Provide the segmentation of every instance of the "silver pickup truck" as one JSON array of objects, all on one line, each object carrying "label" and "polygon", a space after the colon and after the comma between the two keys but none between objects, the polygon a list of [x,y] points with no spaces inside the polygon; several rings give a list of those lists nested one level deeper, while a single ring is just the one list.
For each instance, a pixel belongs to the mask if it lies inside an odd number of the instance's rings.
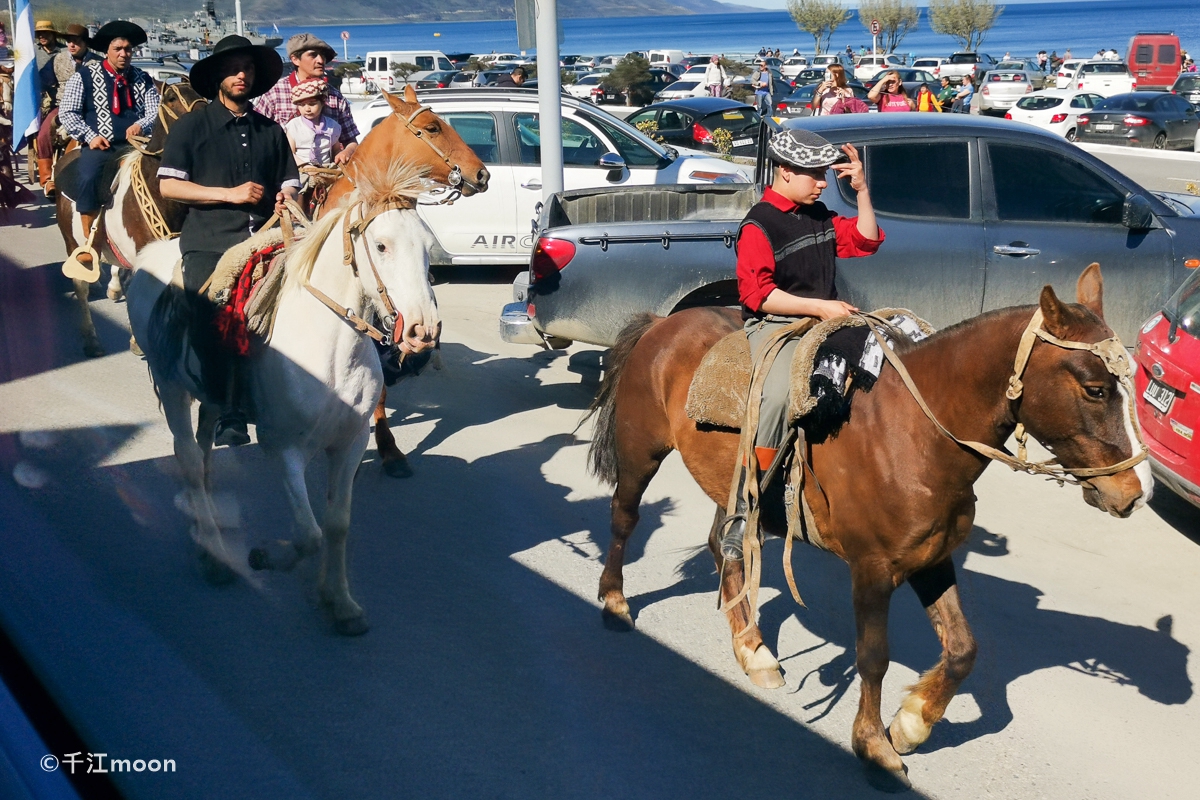
[{"label": "silver pickup truck", "polygon": [[[788,120],[783,126],[811,128],[836,144],[851,142],[862,152],[873,204],[887,238],[875,256],[838,261],[838,296],[863,308],[908,307],[940,328],[992,309],[1035,302],[1041,287],[1050,282],[1062,297],[1073,298],[1076,278],[1091,261],[1100,262],[1104,274],[1106,321],[1131,346],[1142,323],[1156,312],[1200,256],[1200,217],[1194,212],[1196,197],[1152,193],[1071,143],[1040,129],[1007,121],[967,115],[894,114],[888,115],[847,114]],[[636,187],[568,192],[553,198],[541,211],[530,269],[514,283],[514,301],[502,311],[500,326],[504,340],[558,348],[579,341],[608,346],[633,313],[648,311],[663,315],[694,305],[737,305],[734,245],[739,224],[759,191],[746,185]],[[855,192],[836,181],[825,190],[821,200],[839,215],[857,215]]]}]

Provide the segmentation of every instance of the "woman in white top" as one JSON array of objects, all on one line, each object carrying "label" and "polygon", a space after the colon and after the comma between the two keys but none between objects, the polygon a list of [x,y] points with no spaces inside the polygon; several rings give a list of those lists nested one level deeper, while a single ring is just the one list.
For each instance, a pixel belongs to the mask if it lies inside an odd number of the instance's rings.
[{"label": "woman in white top", "polygon": [[331,167],[334,158],[344,147],[340,142],[341,126],[331,117],[325,114],[325,98],[328,92],[327,84],[321,79],[311,79],[297,84],[292,90],[292,100],[300,114],[288,122],[284,127],[298,166]]},{"label": "woman in white top", "polygon": [[704,73],[704,82],[708,89],[710,95],[714,97],[721,97],[723,93],[723,88],[727,78],[726,72],[720,64],[720,60],[717,55],[713,55]]},{"label": "woman in white top", "polygon": [[814,92],[813,105],[813,116],[828,114],[840,100],[854,98],[853,90],[848,86],[844,67],[838,64],[832,64],[827,69],[827,77]]}]

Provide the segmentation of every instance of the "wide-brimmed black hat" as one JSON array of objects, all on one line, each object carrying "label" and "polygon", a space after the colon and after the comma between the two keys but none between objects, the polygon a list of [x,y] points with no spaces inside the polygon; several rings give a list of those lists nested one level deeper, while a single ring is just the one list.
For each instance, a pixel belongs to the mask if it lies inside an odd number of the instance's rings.
[{"label": "wide-brimmed black hat", "polygon": [[112,40],[116,38],[123,38],[128,40],[132,46],[137,47],[147,42],[147,34],[141,27],[131,22],[120,20],[115,20],[105,24],[88,43],[90,47],[104,54]]},{"label": "wide-brimmed black hat", "polygon": [[255,79],[249,94],[251,98],[260,96],[270,89],[282,76],[283,66],[281,58],[274,49],[264,46],[254,45],[243,36],[231,35],[220,40],[214,48],[212,54],[195,64],[190,71],[190,81],[192,86],[201,96],[211,100],[216,97],[220,83],[225,76],[220,74],[221,67],[224,57],[235,54],[248,54],[253,58],[255,66]]}]

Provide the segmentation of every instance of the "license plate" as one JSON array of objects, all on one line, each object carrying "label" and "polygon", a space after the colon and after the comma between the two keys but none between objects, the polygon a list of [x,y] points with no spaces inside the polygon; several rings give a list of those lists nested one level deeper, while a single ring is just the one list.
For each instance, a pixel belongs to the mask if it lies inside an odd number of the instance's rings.
[{"label": "license plate", "polygon": [[744,138],[742,139],[737,139],[732,141],[732,146],[737,147],[753,144],[753,138]]},{"label": "license plate", "polygon": [[1115,127],[1115,123],[1098,123],[1094,126],[1097,131],[1112,131]]},{"label": "license plate", "polygon": [[1144,399],[1152,406],[1164,414],[1168,412],[1172,405],[1175,398],[1175,392],[1173,388],[1156,380],[1151,379],[1143,394]]}]

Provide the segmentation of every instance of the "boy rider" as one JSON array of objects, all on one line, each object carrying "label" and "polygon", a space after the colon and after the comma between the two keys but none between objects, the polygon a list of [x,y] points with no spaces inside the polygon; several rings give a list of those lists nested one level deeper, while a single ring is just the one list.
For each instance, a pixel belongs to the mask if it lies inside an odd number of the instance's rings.
[{"label": "boy rider", "polygon": [[[836,258],[867,256],[877,252],[885,234],[877,225],[858,151],[847,143],[839,150],[819,135],[794,128],[775,135],[767,149],[776,166],[772,185],[742,221],[737,242],[737,277],[746,330],[754,357],[775,331],[803,316],[825,320],[852,314],[859,309],[836,298]],[[780,351],[765,381],[754,451],[761,471],[767,470],[787,436],[791,362],[798,339],[791,339]],[[828,185],[827,170],[831,165],[839,178],[846,178],[857,195],[858,217],[846,218],[833,213],[818,199]],[[746,510],[741,489],[748,473],[744,463],[738,473],[738,498],[733,521],[722,539],[722,554],[725,559],[741,560]]]}]

